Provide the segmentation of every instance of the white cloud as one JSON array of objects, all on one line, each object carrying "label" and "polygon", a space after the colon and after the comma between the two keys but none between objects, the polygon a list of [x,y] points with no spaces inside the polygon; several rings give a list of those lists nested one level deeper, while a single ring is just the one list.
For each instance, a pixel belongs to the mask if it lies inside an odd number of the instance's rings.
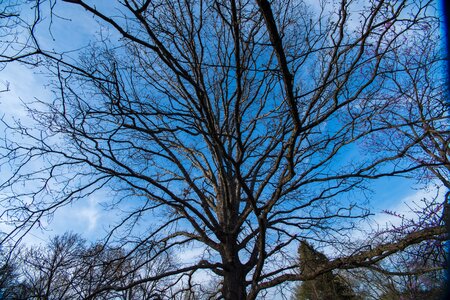
[{"label": "white cloud", "polygon": [[205,250],[204,247],[194,247],[181,252],[180,252],[177,254],[178,258],[181,263],[193,263],[199,260],[203,255]]},{"label": "white cloud", "polygon": [[417,190],[413,193],[408,195],[397,202],[392,203],[392,204],[381,211],[377,212],[372,219],[373,225],[378,225],[383,228],[400,225],[402,219],[391,215],[386,213],[386,211],[393,212],[398,215],[403,216],[407,219],[410,219],[415,217],[413,210],[419,208],[423,205],[422,199],[433,199],[438,195],[438,199],[443,199],[444,193],[435,186],[429,189],[425,189],[425,188]]},{"label": "white cloud", "polygon": [[102,216],[102,210],[99,204],[98,198],[91,195],[89,198],[79,200],[72,204],[61,208],[56,211],[53,218],[50,223],[47,224],[49,230],[54,232],[54,234],[62,234],[67,231],[71,231],[82,234],[85,238],[97,236],[99,235],[99,220]]},{"label": "white cloud", "polygon": [[93,197],[92,197],[88,199],[88,205],[84,207],[77,212],[76,213],[76,218],[80,220],[82,223],[84,220],[87,228],[87,231],[91,232],[95,230],[97,227],[97,223],[100,213],[98,209],[98,204],[95,198]]}]

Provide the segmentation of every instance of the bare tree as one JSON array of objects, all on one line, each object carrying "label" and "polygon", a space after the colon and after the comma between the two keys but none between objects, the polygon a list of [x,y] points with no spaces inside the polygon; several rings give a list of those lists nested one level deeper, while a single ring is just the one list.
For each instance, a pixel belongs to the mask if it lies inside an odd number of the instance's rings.
[{"label": "bare tree", "polygon": [[[390,94],[386,94],[387,106],[372,120],[372,123],[383,123],[387,129],[373,133],[367,151],[389,151],[394,154],[404,148],[403,158],[415,164],[425,166],[410,175],[421,183],[442,185],[447,191],[450,187],[450,132],[448,128],[448,79],[444,76],[436,76],[436,74],[445,74],[446,65],[442,60],[442,49],[435,46],[441,42],[436,32],[438,28],[424,24],[421,31],[417,32],[413,35],[405,37],[402,41],[404,47],[393,49],[393,64],[396,64],[398,69],[406,70],[403,74],[389,73],[382,75],[393,85]],[[444,203],[449,201],[449,194],[447,192]],[[421,66],[416,68],[408,68],[412,65]],[[409,144],[414,146],[405,148]],[[430,204],[436,202],[430,200]]]},{"label": "bare tree", "polygon": [[83,252],[85,246],[83,241],[79,236],[71,234],[64,234],[66,235],[54,237],[47,246],[33,247],[23,253],[22,275],[26,284],[28,292],[27,298],[44,299],[69,299],[72,294],[71,286],[73,277],[77,275],[74,271],[77,267],[78,263],[77,257]]},{"label": "bare tree", "polygon": [[[371,152],[381,151],[395,153],[404,148],[403,159],[410,163],[425,166],[408,175],[424,186],[437,187],[437,194],[410,205],[410,215],[406,218],[402,213],[391,211],[385,212],[393,217],[401,220],[400,224],[378,231],[379,236],[394,236],[438,226],[449,226],[448,218],[450,195],[450,147],[450,138],[448,126],[448,77],[436,77],[436,73],[445,74],[445,63],[435,63],[442,59],[442,49],[434,47],[441,42],[434,31],[438,29],[424,24],[423,30],[403,40],[404,47],[395,49],[394,63],[401,69],[408,70],[400,75],[393,73],[384,75],[396,87],[386,98],[389,104],[371,121],[383,123],[387,129],[371,134],[370,144],[365,148]],[[384,287],[391,287],[384,293],[412,298],[416,295],[439,298],[443,297],[445,282],[443,270],[448,268],[448,261],[445,251],[445,240],[427,240],[404,251],[363,272],[371,275],[369,282],[383,281],[392,283]],[[416,64],[424,67],[411,69],[407,67]],[[414,145],[405,149],[407,144]]]},{"label": "bare tree", "polygon": [[[445,276],[445,270],[441,266],[442,261],[437,261],[425,255],[419,256],[416,247],[413,246],[405,252],[401,252],[370,268],[359,269],[355,269],[347,271],[343,274],[352,284],[356,292],[364,299],[422,299],[446,299],[446,293],[448,289]],[[443,259],[442,253],[438,253],[439,258]],[[420,244],[419,248],[426,246]]]},{"label": "bare tree", "polygon": [[39,8],[35,10],[36,14],[29,18],[25,18],[21,15],[22,10],[26,10],[30,8],[37,8],[39,1],[4,0],[1,4],[0,11],[0,71],[9,63],[16,61],[19,61],[26,64],[36,64],[36,61],[32,57],[40,52],[37,44],[37,40],[34,37],[33,32],[40,20]]},{"label": "bare tree", "polygon": [[111,286],[122,286],[145,277],[154,276],[174,268],[175,264],[169,256],[165,256],[164,260],[148,259],[156,252],[156,245],[150,244],[140,249],[139,253],[130,252],[122,248],[113,248],[98,244],[90,246],[78,235],[70,233],[52,238],[48,244],[41,246],[32,246],[18,256],[16,262],[17,283],[11,284],[10,291],[22,291],[24,295],[20,299],[143,299],[161,298],[178,292],[175,288],[165,284],[164,280],[157,280],[144,283],[116,291],[112,288],[104,288]]},{"label": "bare tree", "polygon": [[131,299],[161,299],[167,296],[179,293],[177,287],[172,286],[170,282],[165,281],[163,277],[151,281],[145,280],[138,284],[131,284],[144,278],[154,277],[167,272],[172,271],[176,268],[176,263],[173,258],[167,253],[160,255],[158,259],[154,258],[160,250],[154,243],[148,243],[137,251],[131,251],[121,248],[113,248],[98,244],[87,249],[80,257],[80,263],[78,269],[77,280],[75,283],[77,292],[77,298],[82,299],[109,299],[113,297],[126,300]]},{"label": "bare tree", "polygon": [[18,289],[17,289],[19,278],[19,274],[16,260],[11,259],[11,258],[2,247],[0,250],[0,297],[7,300],[20,298],[20,295],[18,298]]},{"label": "bare tree", "polygon": [[[7,56],[8,61],[10,57],[6,54],[11,43],[11,40],[7,38],[15,33],[13,29],[17,22],[18,15],[16,11],[14,3],[5,2],[0,9],[0,38],[3,41],[0,43],[0,71],[4,68]],[[0,93],[4,92],[9,91],[9,82],[1,82]],[[3,42],[4,39],[6,39],[6,42]]]},{"label": "bare tree", "polygon": [[[363,197],[349,198],[375,178],[409,174],[425,167],[439,167],[443,162],[402,159],[424,140],[407,139],[395,149],[383,148],[376,153],[359,153],[360,145],[372,140],[375,133],[422,124],[434,125],[428,114],[416,120],[404,109],[397,111],[394,104],[408,96],[410,86],[406,78],[415,71],[427,73],[426,77],[414,77],[417,86],[442,79],[439,69],[440,59],[428,59],[428,53],[418,52],[418,59],[408,59],[408,41],[415,33],[430,32],[421,36],[427,41],[436,39],[439,20],[431,1],[370,1],[364,4],[344,0],[314,8],[301,1],[179,1],[167,0],[151,1],[123,0],[110,3],[114,9],[100,8],[81,0],[66,1],[83,8],[111,30],[110,36],[101,34],[97,43],[75,59],[39,48],[39,52],[54,76],[54,100],[30,103],[29,110],[36,123],[32,129],[19,124],[7,124],[8,139],[3,143],[0,163],[13,171],[2,185],[3,218],[17,225],[7,237],[19,236],[59,208],[107,187],[114,196],[104,201],[112,208],[122,208],[122,218],[109,232],[107,239],[131,243],[137,251],[147,239],[164,246],[152,259],[184,246],[195,245],[205,249],[202,257],[177,269],[98,289],[93,295],[106,289],[123,290],[162,278],[190,286],[201,269],[221,279],[221,296],[225,299],[253,299],[270,289],[291,281],[311,279],[335,269],[346,269],[370,265],[415,243],[441,237],[446,233],[443,226],[428,227],[405,233],[370,249],[362,247],[355,253],[332,259],[309,272],[299,273],[295,250],[300,240],[314,241],[329,245],[348,239],[355,220],[369,216]],[[422,95],[434,106],[439,107],[441,85],[431,94]],[[434,129],[448,141],[448,133],[436,125]],[[379,121],[381,113],[392,122]]]},{"label": "bare tree", "polygon": [[15,37],[15,31],[14,29],[18,22],[17,3],[12,1],[5,1],[0,9],[0,38],[2,39],[2,43],[0,45],[0,71],[4,66],[5,61],[10,58],[9,54],[8,49],[11,45],[13,41],[10,36]]},{"label": "bare tree", "polygon": [[[422,242],[408,246],[405,250],[394,254],[372,265],[357,269],[338,271],[339,276],[343,276],[351,285],[356,294],[364,299],[415,299],[419,298],[440,299],[446,299],[447,286],[446,273],[448,266],[448,259],[446,251],[447,238],[444,234],[441,239],[426,240]],[[368,238],[375,240],[374,244],[382,244],[393,238],[403,236],[407,232],[416,232],[426,228],[430,228],[445,225],[442,217],[443,203],[434,199],[424,199],[419,202],[410,204],[411,212],[406,215],[396,212],[386,211],[387,214],[391,215],[395,225],[378,230],[375,235]]]}]

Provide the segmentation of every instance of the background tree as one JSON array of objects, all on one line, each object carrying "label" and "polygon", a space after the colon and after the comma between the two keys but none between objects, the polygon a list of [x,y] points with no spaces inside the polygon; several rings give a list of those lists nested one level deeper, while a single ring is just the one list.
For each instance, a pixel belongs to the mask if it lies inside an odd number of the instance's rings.
[{"label": "background tree", "polygon": [[[322,274],[311,280],[302,282],[297,288],[293,299],[302,300],[310,299],[308,300],[343,299],[361,299],[356,296],[351,287],[342,276],[336,275],[331,271],[325,272],[327,273]],[[301,273],[306,274],[313,272],[322,265],[326,264],[330,261],[326,256],[315,249],[305,241],[302,241],[298,250],[299,254],[300,268]]]},{"label": "background tree", "polygon": [[[442,60],[442,49],[434,46],[442,42],[435,33],[438,28],[424,25],[422,30],[411,36],[403,37],[402,42],[405,47],[393,49],[394,58],[392,63],[397,65],[399,69],[408,69],[405,73],[393,73],[381,75],[399,89],[391,89],[391,93],[385,95],[386,105],[369,123],[382,123],[386,129],[371,133],[371,138],[366,141],[366,149],[371,152],[388,151],[392,153],[403,151],[403,159],[410,163],[425,166],[408,175],[417,181],[429,186],[442,186],[444,197],[435,197],[422,204],[431,207],[424,210],[429,212],[437,209],[441,211],[447,206],[450,200],[449,190],[450,186],[450,136],[448,126],[448,82],[446,77],[436,77],[436,73],[445,74],[445,63],[435,63]],[[418,68],[409,69],[407,65],[421,64],[424,68]],[[421,218],[427,218],[424,214]],[[409,148],[404,145],[411,145]]]},{"label": "background tree", "polygon": [[5,62],[10,59],[9,52],[9,47],[12,47],[12,40],[15,36],[15,27],[17,24],[19,15],[17,9],[18,4],[14,1],[3,1],[0,10],[0,37],[2,41],[0,48],[0,70],[5,66]]},{"label": "background tree", "polygon": [[[369,266],[348,270],[340,270],[336,273],[347,281],[357,296],[363,299],[416,299],[420,298],[441,299],[446,299],[446,294],[448,290],[447,281],[448,259],[446,250],[448,237],[442,235],[443,239],[427,240],[420,243],[408,246],[405,250],[394,254]],[[396,236],[403,236],[405,232],[412,232],[443,225],[444,223],[442,214],[444,203],[441,202],[442,193],[438,191],[435,197],[425,198],[409,204],[410,211],[405,215],[398,212],[386,211],[385,213],[391,216],[391,226],[385,225],[372,235],[368,235],[367,239],[372,240],[374,244],[384,243]],[[358,244],[366,245],[366,242],[362,241]]]},{"label": "background tree", "polygon": [[[33,17],[29,19],[22,15],[21,14],[25,15],[29,12],[22,13],[22,9],[25,7],[30,8],[23,4],[33,4],[33,1],[7,0],[3,0],[0,7],[0,71],[4,69],[7,64],[16,61],[26,64],[35,65],[37,61],[33,58],[40,51],[36,46],[36,41],[30,33],[39,21],[40,17],[38,13]],[[0,92],[7,91],[9,87],[7,82],[2,82],[0,88]],[[38,5],[37,1],[34,5]]]},{"label": "background tree", "polygon": [[[70,233],[52,238],[47,245],[32,246],[15,255],[14,264],[10,262],[1,269],[1,284],[2,299],[142,299],[166,299],[178,297],[182,292],[182,285],[172,286],[161,280],[147,281],[129,286],[130,282],[157,275],[174,268],[173,259],[168,256],[164,261],[148,260],[156,252],[155,245],[148,244],[145,252],[143,246],[139,253],[130,252],[122,248],[112,248],[99,244],[89,245],[78,235]],[[108,288],[113,285],[116,289]]]},{"label": "background tree", "polygon": [[[444,299],[448,288],[446,270],[448,270],[448,255],[446,251],[446,240],[431,240],[410,246],[403,251],[389,257],[376,264],[364,269],[349,270],[346,276],[355,283],[354,289],[363,294],[368,299],[415,299],[419,298]],[[401,219],[400,223],[384,230],[380,230],[374,239],[384,239],[388,236],[396,235],[403,231],[412,232],[421,228],[437,226],[444,223],[442,216],[442,208],[444,204],[434,199],[424,199],[410,208],[415,213],[408,217],[392,212],[387,212],[395,219]]]},{"label": "background tree", "polygon": [[18,282],[19,276],[16,264],[16,262],[9,257],[10,256],[5,254],[2,248],[0,248],[0,297],[3,299],[17,299],[17,291],[16,287],[18,286]]},{"label": "background tree", "polygon": [[78,263],[77,258],[83,251],[84,247],[84,242],[79,236],[71,234],[64,234],[66,235],[54,237],[47,246],[35,247],[31,248],[24,252],[22,268],[23,275],[28,291],[28,298],[47,299],[69,299],[72,295],[71,285],[73,278],[78,275],[75,271]]},{"label": "background tree", "polygon": [[[113,1],[107,9],[79,0],[70,0],[71,5],[82,8],[110,29],[109,34],[100,34],[96,43],[75,58],[41,48],[37,50],[53,77],[54,100],[34,102],[27,108],[37,124],[30,129],[19,123],[6,125],[8,138],[2,145],[0,164],[13,172],[0,187],[2,191],[3,218],[17,225],[6,239],[25,232],[59,208],[107,187],[113,196],[104,203],[124,214],[107,236],[108,241],[120,241],[137,253],[148,239],[164,247],[149,259],[156,262],[167,251],[193,245],[204,248],[202,257],[179,268],[133,280],[125,285],[119,281],[92,291],[92,296],[107,289],[119,291],[164,277],[171,282],[191,281],[201,269],[221,279],[221,296],[227,299],[254,299],[267,290],[289,281],[310,280],[336,269],[346,269],[371,265],[411,244],[442,238],[446,230],[440,225],[401,233],[384,242],[330,260],[308,274],[297,272],[297,259],[290,254],[300,240],[315,240],[323,244],[334,245],[348,239],[355,220],[369,215],[362,195],[350,200],[347,193],[366,187],[370,179],[408,174],[431,164],[422,160],[404,159],[421,141],[406,138],[399,146],[364,155],[358,152],[360,145],[373,140],[374,134],[418,122],[435,125],[427,113],[418,121],[405,110],[393,109],[409,89],[408,74],[417,70],[429,75],[417,77],[417,85],[442,81],[439,59],[427,60],[427,52],[418,52],[419,58],[403,62],[411,46],[404,42],[419,31],[426,40],[436,39],[439,22],[432,2],[372,1],[359,6],[357,2],[344,0],[314,8],[301,1],[274,1],[258,0],[254,2],[208,0],[202,1]],[[423,95],[437,108],[443,85],[437,85],[431,97]],[[35,40],[40,40],[37,26],[31,32]],[[435,128],[442,136],[449,137],[440,125]]]},{"label": "background tree", "polygon": [[[377,268],[388,269],[390,271],[381,272],[378,270],[370,268],[366,269],[356,269],[350,271],[344,275],[351,283],[356,293],[364,299],[382,299],[386,300],[403,299],[434,299],[439,300],[444,299],[448,289],[446,282],[446,278],[442,269],[433,271],[423,272],[419,271],[421,265],[415,265],[410,262],[403,264],[399,262],[401,258],[397,257],[395,261],[385,261],[382,266],[376,266]],[[401,254],[404,260],[407,254]]]},{"label": "background tree", "polygon": [[[12,41],[7,39],[13,34],[13,29],[15,24],[17,20],[18,15],[13,5],[6,2],[0,9],[0,39],[3,41],[0,43],[0,70],[3,69],[7,60],[9,61],[9,56],[7,56],[8,48]],[[9,90],[9,84],[6,82],[1,82],[0,89],[0,93],[4,92]],[[5,40],[6,38],[6,42],[3,42]]]}]

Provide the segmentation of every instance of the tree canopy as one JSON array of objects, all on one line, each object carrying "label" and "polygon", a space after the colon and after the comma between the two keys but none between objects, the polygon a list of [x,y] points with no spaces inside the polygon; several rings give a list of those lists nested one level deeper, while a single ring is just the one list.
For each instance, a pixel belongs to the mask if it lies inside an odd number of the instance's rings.
[{"label": "tree canopy", "polygon": [[[108,288],[118,290],[161,279],[187,285],[201,272],[219,280],[221,297],[225,299],[253,299],[295,281],[306,281],[331,276],[333,270],[370,266],[395,253],[422,241],[447,239],[443,221],[408,228],[362,244],[352,237],[359,222],[370,215],[364,192],[375,179],[398,176],[412,177],[423,183],[439,182],[448,188],[449,160],[449,138],[443,53],[439,47],[440,18],[433,1],[324,1],[315,6],[307,1],[137,0],[110,1],[105,5],[83,0],[34,1],[34,14],[29,27],[29,37],[18,52],[4,52],[2,62],[17,61],[34,66],[49,76],[53,97],[25,102],[32,123],[4,122],[5,134],[0,149],[0,166],[9,174],[0,185],[1,219],[15,227],[3,236],[2,242],[17,240],[62,206],[73,204],[100,191],[108,191],[103,204],[121,215],[118,221],[113,219],[104,240],[137,251],[150,242],[161,248],[148,261],[157,260],[168,251],[179,251],[188,246],[201,247],[204,255],[179,267],[130,282],[113,282]],[[46,47],[42,32],[56,21],[76,32],[82,21],[74,14],[71,21],[59,17],[58,8],[72,9],[99,22],[87,47],[69,51]],[[299,272],[295,250],[302,240],[334,248],[333,257],[307,272]],[[434,213],[439,215],[444,203],[436,198],[439,209]]]}]

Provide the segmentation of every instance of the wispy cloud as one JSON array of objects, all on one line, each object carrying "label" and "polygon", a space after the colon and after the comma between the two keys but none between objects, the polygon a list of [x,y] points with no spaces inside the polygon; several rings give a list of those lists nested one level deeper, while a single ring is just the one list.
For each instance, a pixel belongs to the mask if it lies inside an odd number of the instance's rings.
[{"label": "wispy cloud", "polygon": [[417,210],[419,208],[424,204],[422,200],[425,199],[443,199],[444,193],[435,186],[428,188],[429,189],[424,188],[417,190],[403,198],[398,201],[393,202],[383,210],[377,212],[372,220],[373,223],[378,225],[382,227],[387,227],[396,226],[400,225],[402,219],[389,214],[385,211],[394,212],[400,216],[404,216],[405,219],[414,219],[416,216],[413,210]]}]

